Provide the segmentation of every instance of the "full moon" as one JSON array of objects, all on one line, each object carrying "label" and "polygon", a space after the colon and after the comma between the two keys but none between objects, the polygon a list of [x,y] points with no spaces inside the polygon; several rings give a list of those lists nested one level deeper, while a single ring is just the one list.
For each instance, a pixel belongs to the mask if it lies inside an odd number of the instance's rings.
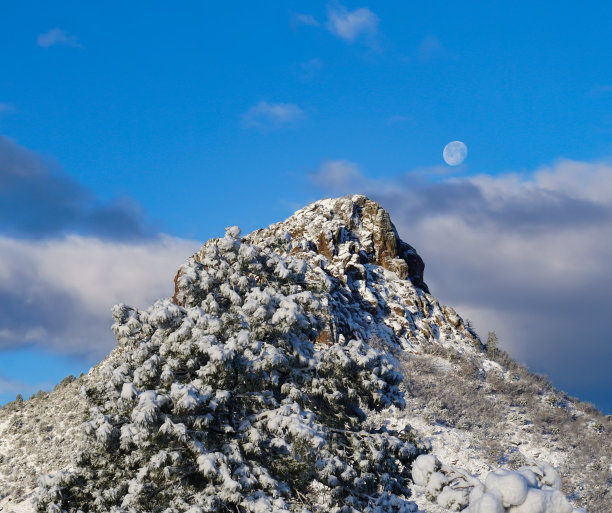
[{"label": "full moon", "polygon": [[468,151],[466,146],[463,142],[459,141],[452,141],[446,145],[443,151],[443,157],[446,163],[451,166],[456,166],[464,162],[467,156]]}]

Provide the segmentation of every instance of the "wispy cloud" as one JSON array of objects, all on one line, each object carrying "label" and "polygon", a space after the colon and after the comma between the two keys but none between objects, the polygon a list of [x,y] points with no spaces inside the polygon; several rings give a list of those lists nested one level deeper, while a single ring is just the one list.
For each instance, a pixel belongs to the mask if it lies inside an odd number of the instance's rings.
[{"label": "wispy cloud", "polygon": [[442,51],[442,44],[439,39],[435,36],[430,35],[423,38],[419,44],[417,48],[417,56],[419,59],[426,60],[432,59],[439,56]]},{"label": "wispy cloud", "polygon": [[305,118],[306,114],[298,105],[290,103],[271,103],[262,100],[247,111],[242,118],[243,127],[248,128],[256,128],[263,131],[274,130],[293,123]]},{"label": "wispy cloud", "polygon": [[46,48],[53,46],[67,46],[79,48],[83,48],[83,45],[79,41],[77,37],[73,35],[67,35],[65,31],[57,27],[56,27],[49,30],[48,32],[40,34],[37,39],[38,46]]},{"label": "wispy cloud", "polygon": [[438,37],[432,35],[428,35],[422,39],[417,48],[416,55],[419,60],[423,61],[427,61],[435,59],[440,57],[444,55],[445,51],[441,42]]},{"label": "wispy cloud", "polygon": [[315,19],[313,15],[309,14],[299,13],[291,13],[291,24],[293,27],[302,26],[319,27],[320,23]]},{"label": "wispy cloud", "polygon": [[361,38],[365,38],[371,41],[377,35],[380,19],[369,8],[363,7],[350,11],[339,3],[335,3],[328,6],[328,17],[326,26],[329,31],[336,36],[348,42],[353,42]]},{"label": "wispy cloud", "polygon": [[325,191],[335,194],[365,193],[388,209],[403,238],[417,248],[427,264],[426,280],[434,294],[473,321],[482,335],[495,328],[510,352],[541,372],[547,373],[561,386],[576,390],[612,390],[612,380],[607,367],[612,358],[608,321],[612,275],[609,264],[612,258],[612,165],[606,162],[579,162],[563,160],[528,173],[513,173],[496,176],[478,176],[462,178],[436,176],[435,183],[426,179],[424,171],[402,175],[386,180],[371,180],[354,163],[343,161],[327,162],[309,178]]},{"label": "wispy cloud", "polygon": [[316,172],[310,173],[308,177],[311,182],[322,189],[331,193],[336,194],[357,193],[364,192],[373,187],[373,182],[364,176],[356,163],[346,160],[339,159],[324,162]]},{"label": "wispy cloud", "polygon": [[309,81],[314,79],[318,77],[323,69],[323,61],[318,58],[314,58],[307,61],[300,63],[297,70],[297,74],[298,78],[305,81]]},{"label": "wispy cloud", "polygon": [[386,123],[389,125],[393,125],[401,123],[403,123],[410,120],[411,119],[407,116],[397,114],[392,116],[391,116],[387,119]]},{"label": "wispy cloud", "polygon": [[608,84],[594,84],[589,91],[589,95],[594,96],[599,96],[610,95],[612,92],[612,85]]},{"label": "wispy cloud", "polygon": [[35,153],[0,135],[0,233],[18,236],[35,237],[57,236],[68,233],[85,233],[99,237],[119,239],[141,238],[150,236],[155,232],[147,223],[145,214],[140,206],[135,200],[128,198],[119,198],[109,203],[103,202],[91,191],[63,172],[58,164],[42,158]]}]

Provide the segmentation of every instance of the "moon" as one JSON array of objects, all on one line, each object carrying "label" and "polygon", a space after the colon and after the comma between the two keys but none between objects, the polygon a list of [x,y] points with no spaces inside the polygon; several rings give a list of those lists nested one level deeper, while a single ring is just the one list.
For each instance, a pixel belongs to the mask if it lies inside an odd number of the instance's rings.
[{"label": "moon", "polygon": [[466,158],[468,153],[467,146],[463,142],[459,141],[452,141],[446,145],[443,151],[443,157],[446,163],[451,166],[455,166],[459,165],[464,162]]}]

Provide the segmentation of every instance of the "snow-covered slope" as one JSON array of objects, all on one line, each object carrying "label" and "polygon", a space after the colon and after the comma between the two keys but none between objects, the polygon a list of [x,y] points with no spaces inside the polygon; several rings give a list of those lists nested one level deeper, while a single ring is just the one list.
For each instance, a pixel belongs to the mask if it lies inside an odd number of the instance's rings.
[{"label": "snow-covered slope", "polygon": [[[451,511],[469,506],[470,511],[567,512],[584,505],[590,512],[611,511],[612,423],[593,408],[571,399],[482,341],[452,308],[440,304],[429,292],[423,276],[424,263],[412,247],[401,241],[385,209],[362,195],[314,202],[284,221],[242,237],[235,226],[223,238],[210,240],[177,271],[173,300],[159,301],[143,312],[120,304],[113,311],[118,347],[86,376],[62,382],[53,392],[0,408],[0,511],[33,511],[35,497],[39,508],[99,511],[417,511]],[[563,493],[555,491],[561,484],[550,464],[561,473]]]}]

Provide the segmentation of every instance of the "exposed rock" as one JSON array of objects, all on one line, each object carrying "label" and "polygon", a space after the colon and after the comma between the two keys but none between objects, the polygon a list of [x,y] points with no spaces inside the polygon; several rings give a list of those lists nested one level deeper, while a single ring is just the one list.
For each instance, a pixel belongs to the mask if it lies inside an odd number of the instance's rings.
[{"label": "exposed rock", "polygon": [[[292,244],[292,254],[307,253],[316,253],[324,257],[328,262],[349,261],[353,255],[357,255],[357,263],[378,265],[397,274],[400,279],[410,279],[415,286],[428,293],[429,289],[423,279],[424,263],[414,248],[400,239],[387,211],[377,203],[362,195],[355,195],[342,198],[317,201],[298,211],[285,221],[257,231],[245,238],[249,241],[256,242],[273,237],[281,239],[289,236]],[[200,251],[193,256],[200,260]]]},{"label": "exposed rock", "polygon": [[[461,319],[453,310],[443,306],[431,295],[423,277],[425,264],[414,248],[400,239],[387,211],[377,203],[362,195],[354,195],[341,198],[320,200],[298,211],[286,220],[245,236],[242,240],[268,251],[300,258],[309,264],[307,274],[318,270],[326,275],[333,293],[342,297],[341,302],[350,306],[338,312],[319,336],[317,343],[326,344],[332,343],[341,335],[348,339],[357,336],[368,339],[373,337],[412,351],[419,345],[432,343],[455,344],[457,340],[465,340],[478,348],[481,344],[476,334],[466,329]],[[198,278],[181,280],[184,267],[175,275],[175,293],[173,299],[177,304],[184,305],[180,282],[191,288]],[[201,263],[207,248],[218,243],[219,239],[211,239],[192,258]],[[446,317],[448,311],[453,321]]]}]

